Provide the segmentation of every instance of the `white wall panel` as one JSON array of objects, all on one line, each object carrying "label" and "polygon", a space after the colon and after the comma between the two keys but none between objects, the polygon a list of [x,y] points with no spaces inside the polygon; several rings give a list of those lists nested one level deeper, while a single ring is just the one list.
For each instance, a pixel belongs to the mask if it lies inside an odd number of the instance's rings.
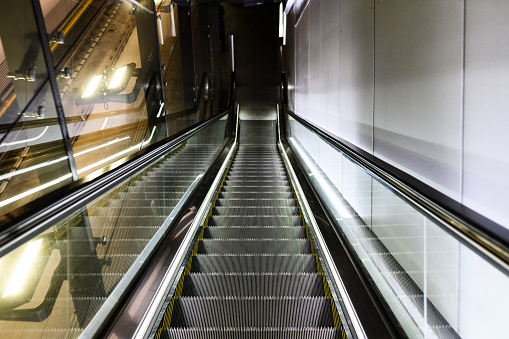
[{"label": "white wall panel", "polygon": [[462,109],[463,11],[463,0],[440,1],[442,0],[418,1],[399,0],[387,1],[377,1],[375,16],[375,78],[374,147],[375,155],[402,169],[431,186],[460,201],[461,187]]},{"label": "white wall panel", "polygon": [[509,226],[509,214],[507,209],[509,198],[509,159],[508,155],[509,137],[509,58],[509,2],[504,0],[486,0],[481,2],[475,1],[467,2],[466,13],[465,92],[464,142],[464,204],[503,225]]},{"label": "white wall panel", "polygon": [[295,111],[295,94],[296,72],[296,46],[295,21],[293,13],[287,16],[287,39],[286,41],[287,45],[282,50],[283,56],[286,61],[286,65],[283,65],[284,69],[286,73],[288,84],[288,105],[290,110]]},{"label": "white wall panel", "polygon": [[462,246],[460,252],[460,267],[459,271],[460,275],[459,279],[460,283],[459,306],[459,335],[463,338],[467,339],[482,338],[506,338],[509,331],[509,323],[507,316],[509,313],[509,284],[506,276],[496,268],[492,266],[480,256],[472,252],[469,248]]},{"label": "white wall panel", "polygon": [[339,43],[339,15],[340,1],[334,0],[321,0],[320,12],[317,21],[320,25],[321,36],[320,37],[321,44],[320,53],[320,94],[318,98],[321,105],[321,115],[320,126],[338,136],[340,131],[339,126],[340,122],[338,118],[339,112],[339,98],[340,94],[339,81],[339,52],[340,48]]},{"label": "white wall panel", "polygon": [[309,52],[309,11],[306,10],[300,20],[296,28],[296,71],[295,94],[295,112],[304,117],[308,117],[309,107]]},{"label": "white wall panel", "polygon": [[373,152],[373,103],[374,81],[374,0],[344,0],[335,2],[341,3],[340,29],[339,33],[340,41],[339,60],[340,74],[339,78],[340,96],[339,100],[341,104],[339,120],[340,120],[340,131],[336,134],[369,152]]},{"label": "white wall panel", "polygon": [[322,80],[320,76],[321,60],[321,35],[320,14],[321,0],[312,0],[306,11],[309,18],[309,79],[308,102],[308,111],[305,113],[308,118],[311,119],[321,126],[323,125],[323,111],[321,103],[321,82]]}]

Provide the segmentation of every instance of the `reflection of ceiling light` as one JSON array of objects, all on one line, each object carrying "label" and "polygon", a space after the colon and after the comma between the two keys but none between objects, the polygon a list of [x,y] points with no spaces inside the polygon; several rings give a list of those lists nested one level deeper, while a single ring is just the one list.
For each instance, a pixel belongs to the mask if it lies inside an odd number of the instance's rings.
[{"label": "reflection of ceiling light", "polygon": [[96,89],[102,78],[102,74],[96,76],[91,79],[84,93],[83,94],[82,98],[86,98],[92,95],[96,92]]},{"label": "reflection of ceiling light", "polygon": [[31,242],[27,245],[23,254],[17,265],[15,270],[11,276],[7,287],[4,291],[2,298],[5,298],[19,293],[31,269],[31,267],[36,257],[40,247],[43,239],[39,239],[39,240]]},{"label": "reflection of ceiling light", "polygon": [[110,89],[116,88],[119,86],[127,68],[127,65],[126,65],[116,70],[112,79],[108,87]]}]

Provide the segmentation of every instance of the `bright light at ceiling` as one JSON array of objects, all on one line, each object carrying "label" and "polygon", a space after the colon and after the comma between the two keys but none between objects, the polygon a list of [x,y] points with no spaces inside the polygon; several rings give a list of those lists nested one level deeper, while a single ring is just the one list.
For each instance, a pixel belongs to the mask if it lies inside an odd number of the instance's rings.
[{"label": "bright light at ceiling", "polygon": [[91,96],[92,95],[96,92],[96,89],[100,82],[102,78],[102,74],[96,76],[91,79],[82,97],[82,98],[86,98]]},{"label": "bright light at ceiling", "polygon": [[284,30],[283,25],[283,21],[284,21],[283,17],[284,13],[283,7],[283,3],[281,1],[280,5],[279,18],[279,37],[283,37]]},{"label": "bright light at ceiling", "polygon": [[286,15],[287,14],[288,15],[291,9],[294,4],[295,0],[288,0],[284,11]]},{"label": "bright light at ceiling", "polygon": [[18,294],[21,290],[23,286],[26,279],[31,271],[31,267],[36,257],[42,243],[43,238],[35,241],[31,242],[27,245],[23,254],[17,265],[15,270],[11,276],[8,284],[3,294],[2,298],[4,298]]},{"label": "bright light at ceiling", "polygon": [[126,65],[116,70],[112,79],[109,84],[108,89],[110,89],[117,88],[120,84],[126,71],[127,67],[127,65]]}]

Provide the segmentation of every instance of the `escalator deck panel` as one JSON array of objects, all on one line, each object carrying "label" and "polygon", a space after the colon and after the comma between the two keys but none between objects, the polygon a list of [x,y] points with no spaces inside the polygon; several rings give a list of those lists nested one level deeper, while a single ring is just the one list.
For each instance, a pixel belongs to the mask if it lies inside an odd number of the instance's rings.
[{"label": "escalator deck panel", "polygon": [[166,301],[167,308],[160,315],[161,320],[157,331],[152,332],[156,338],[346,338],[337,310],[302,216],[275,143],[275,129],[273,121],[241,122],[241,133],[253,133],[260,136],[241,134],[239,147],[226,174],[222,185],[175,290]]}]

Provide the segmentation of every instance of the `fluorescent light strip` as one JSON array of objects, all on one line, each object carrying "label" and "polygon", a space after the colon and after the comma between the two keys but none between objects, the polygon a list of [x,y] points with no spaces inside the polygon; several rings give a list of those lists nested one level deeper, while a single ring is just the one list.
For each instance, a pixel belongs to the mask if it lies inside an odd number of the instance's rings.
[{"label": "fluorescent light strip", "polygon": [[286,45],[287,26],[287,14],[283,14],[283,45]]},{"label": "fluorescent light strip", "polygon": [[156,118],[159,118],[160,117],[165,104],[163,102],[160,107],[159,111]]},{"label": "fluorescent light strip", "polygon": [[105,130],[104,129],[109,118],[110,117],[106,117],[103,124],[101,128],[101,130]]},{"label": "fluorescent light strip", "polygon": [[78,170],[78,174],[80,174],[100,165],[110,161],[120,156],[130,152],[133,151],[139,150],[140,146],[143,147],[148,144],[151,140],[154,134],[155,130],[156,127],[154,126],[151,134],[149,139],[146,141],[135,145],[129,148],[105,158],[104,158],[97,162],[85,167]]},{"label": "fluorescent light strip", "polygon": [[310,170],[314,177],[318,182],[324,193],[327,199],[331,201],[334,206],[330,206],[335,209],[339,212],[343,219],[353,218],[352,214],[348,210],[343,203],[339,197],[338,199],[337,193],[331,188],[329,184],[320,173],[323,172],[315,166],[312,160],[307,157],[307,152],[302,149],[294,139],[295,138],[290,138],[291,145],[296,148],[298,153],[304,161],[306,165]]},{"label": "fluorescent light strip", "polygon": [[44,130],[41,134],[36,137],[29,139],[21,140],[8,143],[5,143],[1,145],[2,147],[5,146],[10,146],[25,143],[31,142],[39,139],[46,133],[49,128],[49,126],[46,126]]},{"label": "fluorescent light strip", "polygon": [[127,66],[122,66],[124,67],[119,68],[115,71],[114,75],[108,87],[110,89],[117,88],[120,84],[123,77],[127,68]]},{"label": "fluorescent light strip", "polygon": [[172,37],[176,37],[176,33],[175,18],[174,13],[175,7],[174,9],[175,4],[171,4],[170,6],[171,10],[171,35]]},{"label": "fluorescent light strip", "polygon": [[29,274],[34,261],[40,248],[43,238],[35,241],[28,243],[23,254],[10,278],[9,282],[3,294],[2,299],[13,295],[19,294],[24,283]]},{"label": "fluorescent light strip", "polygon": [[92,95],[95,91],[98,85],[102,78],[102,73],[101,75],[97,75],[92,78],[89,83],[82,97],[82,98],[86,98]]},{"label": "fluorescent light strip", "polygon": [[27,168],[21,169],[11,173],[7,173],[2,175],[0,175],[0,180],[2,180],[16,176],[33,170],[51,165],[68,159],[68,157],[66,156],[54,160],[45,162],[37,165],[32,166]]},{"label": "fluorescent light strip", "polygon": [[161,15],[162,14],[158,13],[157,18],[157,24],[160,37],[160,44],[163,45],[164,43],[163,31],[162,26],[162,20]]},{"label": "fluorescent light strip", "polygon": [[65,180],[71,178],[72,174],[71,175],[70,173],[56,179],[34,188],[17,195],[5,200],[1,201],[0,202],[0,207],[7,205],[13,202],[23,198],[40,191]]},{"label": "fluorescent light strip", "polygon": [[130,139],[130,137],[125,137],[123,138],[118,138],[101,145],[87,149],[85,150],[74,154],[75,157],[91,152],[102,148],[119,142],[125,140]]},{"label": "fluorescent light strip", "polygon": [[283,18],[284,12],[283,8],[283,4],[281,1],[280,5],[279,18],[279,36],[280,38],[283,37],[284,28],[283,27]]},{"label": "fluorescent light strip", "polygon": [[287,14],[288,15],[291,10],[293,5],[294,5],[295,0],[288,0],[284,11],[286,15]]},{"label": "fluorescent light strip", "polygon": [[[23,198],[57,184],[63,181],[72,177],[72,173],[70,173],[63,176],[19,194],[8,199],[0,201],[0,207],[4,206]],[[149,143],[153,137],[156,127],[154,126],[150,136],[148,140],[131,147],[121,152],[115,154],[111,156],[79,170],[78,169],[78,174],[88,170],[106,162],[114,159],[123,154],[136,150],[139,146],[143,147]],[[46,166],[51,163],[55,163],[63,160],[67,160],[67,156],[56,160],[35,166],[22,170],[15,172],[12,174],[0,176],[0,180],[5,176],[9,177],[20,174],[21,171],[26,172],[37,168]],[[92,150],[87,150],[76,154],[79,155],[90,152]],[[118,139],[119,142],[122,139]]]},{"label": "fluorescent light strip", "polygon": [[[57,159],[36,165],[10,173],[7,173],[3,175],[0,175],[0,180],[3,180],[25,173],[44,167],[63,161],[67,160],[69,158],[66,156]],[[131,137],[126,137],[118,139],[118,138],[114,140],[99,146],[94,147],[74,154],[75,157],[88,153],[93,151],[113,144],[130,138]]]}]

